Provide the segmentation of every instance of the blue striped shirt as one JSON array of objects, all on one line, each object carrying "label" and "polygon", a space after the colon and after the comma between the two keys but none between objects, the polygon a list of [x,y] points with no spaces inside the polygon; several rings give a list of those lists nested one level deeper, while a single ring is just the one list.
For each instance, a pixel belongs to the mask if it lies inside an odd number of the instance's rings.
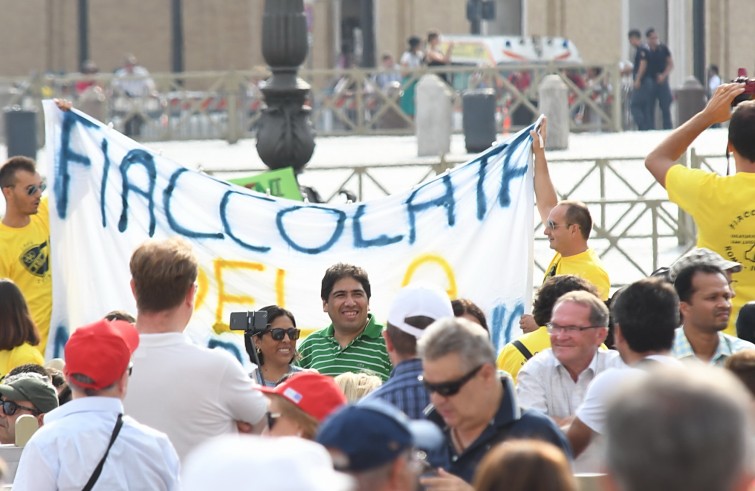
[{"label": "blue striped shirt", "polygon": [[366,397],[365,399],[377,398],[388,402],[399,408],[412,419],[424,419],[424,410],[430,403],[429,395],[422,383],[418,380],[418,376],[422,374],[422,363],[420,358],[401,361],[394,369],[389,379],[380,387]]},{"label": "blue striped shirt", "polygon": [[335,376],[345,372],[364,372],[379,375],[384,382],[388,378],[392,367],[382,335],[383,326],[375,322],[374,316],[370,313],[368,324],[362,332],[343,349],[334,336],[334,328],[333,324],[321,330],[314,332],[302,341],[299,350],[301,357],[297,364],[303,368],[312,368],[325,375]]}]

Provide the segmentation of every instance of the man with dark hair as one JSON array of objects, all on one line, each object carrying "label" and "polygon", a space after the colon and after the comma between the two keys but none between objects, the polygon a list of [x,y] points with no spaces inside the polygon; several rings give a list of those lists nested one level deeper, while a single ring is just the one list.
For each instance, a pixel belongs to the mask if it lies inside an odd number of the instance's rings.
[{"label": "man with dark hair", "polygon": [[331,325],[308,336],[299,347],[301,358],[298,363],[302,368],[312,368],[326,375],[335,376],[345,372],[368,372],[378,375],[384,380],[388,378],[392,367],[382,335],[383,328],[369,312],[369,300],[371,296],[371,289],[367,273],[361,268],[353,265],[338,263],[327,269],[321,284],[321,297],[323,304],[323,311],[328,313],[331,320]]},{"label": "man with dark hair", "polygon": [[0,250],[0,278],[9,278],[18,286],[25,298],[40,335],[40,343],[36,346],[44,356],[49,332],[52,307],[52,279],[51,275],[48,200],[42,194],[46,187],[41,176],[37,171],[35,162],[27,157],[15,156],[7,160],[0,168],[0,185],[6,204],[6,210],[0,225],[0,242],[3,246]]},{"label": "man with dark hair", "polygon": [[6,376],[0,384],[0,404],[3,408],[0,412],[0,444],[15,444],[15,423],[19,416],[26,414],[30,414],[35,417],[40,426],[43,422],[44,414],[53,410],[59,406],[56,390],[51,383],[48,376],[38,373],[27,372]]},{"label": "man with dark hair", "polygon": [[659,42],[659,38],[655,29],[651,27],[646,32],[646,38],[648,47],[647,68],[647,76],[652,82],[652,90],[649,101],[649,129],[655,129],[655,104],[657,100],[662,114],[663,129],[672,129],[672,124],[670,108],[672,100],[672,96],[668,79],[670,73],[674,66],[670,51],[667,46]]},{"label": "man with dark hair", "polygon": [[636,29],[631,29],[628,35],[629,42],[635,50],[634,60],[632,69],[633,81],[633,88],[630,105],[632,116],[637,126],[640,131],[646,131],[652,127],[652,123],[650,109],[650,100],[652,96],[653,84],[652,79],[648,76],[647,67],[649,50],[641,41],[642,37],[641,32]]},{"label": "man with dark hair", "polygon": [[499,369],[507,371],[515,381],[522,366],[535,355],[551,346],[550,337],[546,325],[551,319],[553,307],[558,299],[563,295],[572,291],[587,291],[598,297],[598,292],[594,285],[575,275],[567,274],[548,278],[539,289],[533,304],[532,315],[527,314],[523,315],[519,325],[526,333],[517,339],[505,345],[498,357],[497,364]]},{"label": "man with dark hair", "polygon": [[[755,263],[755,214],[751,211],[755,202],[755,135],[755,101],[741,102],[732,114],[731,107],[736,97],[744,92],[744,84],[732,83],[720,85],[705,108],[673,132],[646,157],[645,165],[657,181],[667,189],[670,200],[692,216],[698,232],[697,245],[715,251],[726,259],[744,265],[743,269],[737,276],[737,294],[733,301],[733,309],[726,332],[733,335],[735,323],[740,307],[755,298],[755,268],[750,267]],[[729,121],[727,153],[733,152],[736,175],[724,177],[706,170],[688,168],[684,165],[677,165],[679,159],[696,138],[706,129],[716,123]]]},{"label": "man with dark hair", "polygon": [[139,331],[140,343],[133,357],[138,367],[131,380],[125,403],[128,412],[143,422],[167,434],[182,459],[196,446],[204,441],[221,434],[237,432],[237,424],[254,425],[261,431],[267,406],[266,398],[258,391],[240,363],[225,350],[207,348],[193,344],[184,331],[194,310],[198,264],[189,244],[179,239],[161,241],[151,240],[140,245],[132,254],[130,266],[132,276],[131,285],[137,304],[136,327]]},{"label": "man with dark hair", "polygon": [[607,405],[617,389],[622,387],[627,381],[644,373],[636,368],[656,363],[677,364],[680,363],[669,355],[674,337],[674,331],[679,323],[679,303],[678,298],[672,286],[658,277],[640,280],[627,286],[616,295],[612,303],[611,310],[614,320],[614,334],[616,347],[624,363],[635,368],[610,369],[599,374],[589,386],[583,402],[577,410],[576,416],[569,427],[567,435],[575,455],[580,455],[597,434],[602,434],[604,429]]},{"label": "man with dark hair", "polygon": [[544,234],[548,237],[550,246],[556,253],[545,271],[544,281],[549,277],[566,274],[572,274],[582,277],[595,285],[599,292],[599,297],[604,301],[608,299],[610,288],[610,281],[597,253],[588,247],[587,243],[593,224],[589,210],[584,203],[577,201],[558,201],[555,188],[549,174],[547,161],[545,155],[546,122],[544,118],[538,134],[535,130],[531,132],[535,166],[534,189],[537,206],[544,228]]},{"label": "man with dark hair", "polygon": [[[137,489],[170,490],[178,489],[179,462],[177,454],[166,435],[139,423],[124,413],[122,401],[126,393],[132,368],[131,357],[139,342],[139,335],[132,324],[121,321],[108,321],[103,319],[75,330],[65,346],[65,373],[73,392],[73,400],[46,415],[45,425],[32,436],[23,451],[13,486],[18,489],[90,489],[96,484],[96,489]],[[157,405],[154,410],[163,410],[158,401],[152,401]]]},{"label": "man with dark hair", "polygon": [[413,419],[424,419],[423,411],[431,403],[426,389],[418,379],[422,372],[422,363],[417,354],[417,342],[424,334],[424,329],[438,319],[455,316],[449,298],[445,291],[431,285],[412,284],[401,289],[394,299],[389,312],[386,329],[383,333],[388,353],[394,366],[389,379],[380,387],[365,398],[382,399],[393,404]]},{"label": "man with dark hair", "polygon": [[673,284],[679,297],[682,320],[682,326],[676,329],[672,355],[683,360],[697,360],[715,365],[722,366],[728,357],[737,352],[746,349],[755,349],[754,344],[720,332],[726,328],[731,311],[732,292],[725,274],[719,267],[704,262],[687,266],[678,273]]}]

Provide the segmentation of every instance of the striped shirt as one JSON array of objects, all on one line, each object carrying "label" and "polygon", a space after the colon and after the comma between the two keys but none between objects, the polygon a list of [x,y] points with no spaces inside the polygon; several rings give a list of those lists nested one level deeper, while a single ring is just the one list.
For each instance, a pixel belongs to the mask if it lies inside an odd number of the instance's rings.
[{"label": "striped shirt", "polygon": [[418,357],[398,363],[394,369],[389,380],[373,392],[367,395],[365,399],[377,398],[391,403],[400,409],[412,419],[425,419],[424,410],[430,403],[429,394],[417,377],[422,374],[422,362]]},{"label": "striped shirt", "polygon": [[321,330],[314,332],[302,341],[299,350],[301,357],[297,364],[301,367],[315,369],[324,375],[335,376],[345,372],[362,372],[373,373],[381,377],[383,381],[387,380],[391,371],[392,367],[382,335],[383,326],[375,322],[374,316],[370,313],[368,324],[362,332],[343,349],[334,336],[334,328],[333,324]]},{"label": "striped shirt", "polygon": [[[714,354],[709,362],[712,365],[723,366],[726,358],[739,351],[746,349],[754,349],[755,345],[745,340],[719,332],[718,334],[719,342]],[[687,361],[692,360],[698,360],[691,345],[688,340],[682,327],[675,329],[675,336],[671,355],[678,359]]]}]

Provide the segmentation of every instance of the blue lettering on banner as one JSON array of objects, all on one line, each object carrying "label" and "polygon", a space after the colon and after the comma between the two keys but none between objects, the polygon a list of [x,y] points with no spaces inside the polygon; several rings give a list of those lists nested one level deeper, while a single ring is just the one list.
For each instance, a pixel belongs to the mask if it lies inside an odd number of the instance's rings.
[{"label": "blue lettering on banner", "polygon": [[485,195],[484,186],[488,162],[487,158],[486,156],[481,158],[479,164],[477,186],[477,216],[478,220],[482,221],[485,215],[487,208],[487,200]]},{"label": "blue lettering on banner", "polygon": [[[52,340],[52,358],[64,358],[64,347],[68,340],[69,336],[69,331],[66,326],[61,324],[57,326],[54,330],[54,337],[48,337],[48,345],[51,338]],[[53,333],[52,328],[50,333]],[[49,353],[49,346],[48,351]]]},{"label": "blue lettering on banner", "polygon": [[513,328],[515,320],[519,319],[524,313],[524,304],[519,300],[509,314],[507,307],[501,304],[495,306],[492,310],[490,328],[491,326],[492,340],[493,344],[498,350],[512,340],[511,332]]},{"label": "blue lettering on banner", "polygon": [[234,356],[243,366],[244,363],[240,351],[237,346],[232,343],[228,342],[221,341],[216,339],[211,339],[208,343],[208,348],[213,349],[217,348],[224,349]]},{"label": "blue lettering on banner", "polygon": [[248,198],[271,202],[275,201],[274,200],[265,196],[258,196],[233,190],[228,190],[223,196],[220,206],[220,216],[224,231],[232,240],[241,246],[252,251],[263,253],[269,252],[270,248],[269,246],[259,246],[248,243],[235,236],[227,217],[227,208],[231,198],[233,195],[237,195]]},{"label": "blue lettering on banner", "polygon": [[[148,234],[151,238],[154,234],[156,225],[154,209],[154,191],[156,180],[156,170],[153,155],[146,151],[141,149],[133,149],[128,152],[121,162],[120,167],[123,185],[122,194],[122,212],[118,226],[119,231],[124,232],[128,227],[128,218],[127,216],[129,204],[128,199],[129,190],[133,190],[137,194],[144,196],[147,200],[148,211],[150,220]],[[143,166],[146,170],[149,181],[147,190],[141,189],[135,185],[131,184],[128,178],[128,172],[131,166],[137,164]]]},{"label": "blue lettering on banner", "polygon": [[500,150],[504,152],[503,162],[502,181],[499,196],[499,205],[504,208],[509,206],[511,202],[510,189],[511,181],[516,178],[524,176],[527,172],[529,159],[523,159],[524,165],[512,168],[512,156],[513,150],[519,146],[525,140],[531,138],[527,131],[523,132],[514,140],[505,145],[501,146]]},{"label": "blue lettering on banner", "polygon": [[442,196],[426,202],[413,203],[418,192],[430,184],[432,184],[436,181],[432,181],[421,186],[414,190],[409,196],[406,201],[407,211],[409,219],[409,243],[412,244],[416,241],[416,214],[429,208],[442,206],[446,208],[447,214],[447,221],[449,228],[455,225],[455,209],[454,190],[449,173],[442,176],[441,180],[445,188],[445,192]]},{"label": "blue lettering on banner", "polygon": [[105,209],[106,195],[107,184],[110,166],[110,159],[107,151],[108,149],[108,140],[103,138],[101,145],[101,149],[104,157],[103,168],[103,174],[100,191],[100,205],[101,219],[103,228],[106,228],[107,224]]},{"label": "blue lettering on banner", "polygon": [[[345,212],[337,209],[311,205],[309,206],[295,206],[279,211],[276,217],[276,222],[280,235],[291,247],[300,252],[311,254],[318,254],[328,250],[335,244],[343,233],[346,216]],[[323,245],[316,247],[304,247],[294,241],[284,227],[284,216],[302,209],[309,210],[321,210],[336,217],[336,224],[330,238]]]},{"label": "blue lettering on banner", "polygon": [[372,239],[365,239],[363,236],[363,232],[361,222],[362,217],[364,216],[367,205],[363,204],[359,205],[353,218],[354,236],[354,247],[359,248],[364,248],[378,246],[384,246],[399,242],[403,239],[403,235],[399,235],[391,237],[384,234]]},{"label": "blue lettering on banner", "polygon": [[171,175],[168,185],[163,192],[164,209],[167,221],[172,230],[186,237],[197,239],[202,238],[223,239],[224,235],[220,232],[213,233],[211,232],[200,232],[191,230],[179,224],[175,219],[171,210],[171,200],[173,193],[176,188],[179,177],[184,173],[189,171],[185,168],[180,168]]},{"label": "blue lettering on banner", "polygon": [[86,167],[91,167],[91,160],[87,157],[72,150],[70,145],[72,129],[77,122],[83,122],[92,127],[97,127],[74,112],[66,111],[63,117],[63,122],[61,130],[60,153],[57,159],[55,171],[55,190],[57,214],[60,219],[65,219],[67,215],[67,210],[70,180],[69,167],[70,163],[78,163]]}]

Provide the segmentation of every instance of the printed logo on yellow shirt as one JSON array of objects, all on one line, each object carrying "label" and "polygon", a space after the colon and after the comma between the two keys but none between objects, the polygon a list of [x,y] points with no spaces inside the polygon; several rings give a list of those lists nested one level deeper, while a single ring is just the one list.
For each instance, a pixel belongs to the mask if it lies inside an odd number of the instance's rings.
[{"label": "printed logo on yellow shirt", "polygon": [[49,267],[48,242],[46,241],[41,244],[32,246],[23,252],[20,258],[22,264],[27,271],[33,275],[43,277],[47,274]]}]

